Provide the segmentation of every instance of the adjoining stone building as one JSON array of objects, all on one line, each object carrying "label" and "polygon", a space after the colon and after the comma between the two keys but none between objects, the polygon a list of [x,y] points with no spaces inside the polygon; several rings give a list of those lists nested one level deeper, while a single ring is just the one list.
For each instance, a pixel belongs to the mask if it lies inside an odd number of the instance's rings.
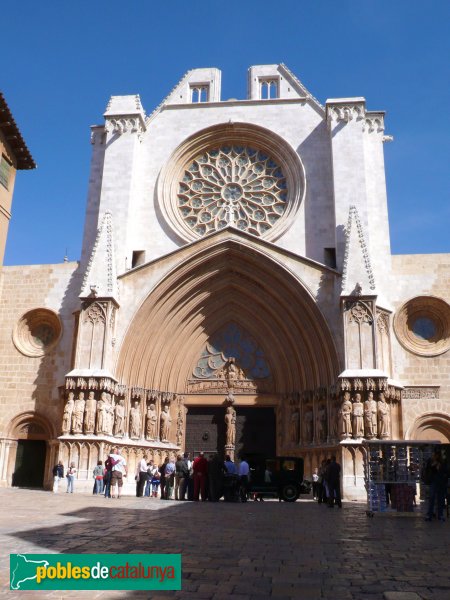
[{"label": "adjoining stone building", "polygon": [[307,473],[333,452],[343,463],[343,486],[347,498],[364,497],[362,439],[430,439],[450,442],[450,255],[391,256],[382,143],[392,139],[384,133],[384,112],[367,110],[364,97],[332,99],[322,105],[284,64],[250,67],[248,74],[248,97],[244,100],[220,100],[221,71],[211,68],[190,70],[156,109],[147,116],[138,96],[112,96],[100,125],[91,128],[92,158],[81,263],[2,268],[0,463],[1,485],[28,482],[24,455],[38,443],[41,457],[33,468],[49,487],[52,467],[59,458],[78,464],[78,489],[90,489],[93,466],[116,444],[123,446],[132,477],[135,464],[144,453],[159,461],[178,450],[258,453],[303,456]]},{"label": "adjoining stone building", "polygon": [[11,212],[12,200],[16,174],[16,170],[27,170],[37,168],[24,140],[3,94],[0,91],[0,267],[3,263],[4,255]]}]

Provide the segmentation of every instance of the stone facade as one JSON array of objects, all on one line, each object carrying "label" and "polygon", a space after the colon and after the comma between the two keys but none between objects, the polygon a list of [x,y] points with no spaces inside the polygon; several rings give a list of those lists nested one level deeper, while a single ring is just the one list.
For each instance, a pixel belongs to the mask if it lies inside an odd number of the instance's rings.
[{"label": "stone facade", "polygon": [[223,452],[234,454],[236,439],[236,411],[241,407],[274,408],[276,453],[304,457],[306,474],[333,452],[342,460],[344,493],[349,498],[364,497],[362,444],[369,439],[411,439],[450,441],[450,255],[391,257],[383,154],[384,114],[367,110],[364,97],[317,101],[284,64],[250,68],[248,99],[220,101],[220,72],[216,69],[190,70],[159,107],[147,116],[138,96],[111,97],[102,124],[91,128],[92,160],[81,263],[1,269],[2,306],[0,325],[2,395],[0,467],[1,485],[12,484],[18,448],[30,439],[47,443],[44,483],[51,485],[51,466],[59,459],[77,463],[79,478],[89,490],[93,466],[116,444],[123,446],[131,471],[143,454],[159,461],[184,449],[190,407],[223,407]]},{"label": "stone facade", "polygon": [[3,263],[4,255],[12,207],[12,203],[16,174],[17,170],[23,170],[34,169],[36,165],[29,151],[3,94],[0,91],[0,267]]}]

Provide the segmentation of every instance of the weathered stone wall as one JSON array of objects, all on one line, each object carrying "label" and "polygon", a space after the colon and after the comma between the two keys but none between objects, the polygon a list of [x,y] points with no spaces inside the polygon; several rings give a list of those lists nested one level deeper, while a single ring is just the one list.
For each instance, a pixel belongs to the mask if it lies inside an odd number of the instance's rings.
[{"label": "weathered stone wall", "polygon": [[[74,316],[72,312],[78,308],[77,290],[80,286],[77,275],[77,262],[54,265],[40,265],[9,267],[3,267],[0,273],[1,281],[0,348],[0,435],[5,436],[12,418],[23,412],[36,411],[49,419],[54,425],[57,431],[62,412],[58,395],[58,387],[64,384],[64,377],[70,368],[72,348]],[[58,315],[62,325],[62,334],[57,345],[42,356],[26,356],[18,350],[13,341],[13,331],[20,318],[27,312],[39,308],[48,308]]]},{"label": "weathered stone wall", "polygon": [[[407,435],[412,432],[414,423],[417,418],[425,413],[440,413],[448,416],[450,426],[450,349],[439,356],[421,356],[406,349],[400,344],[395,332],[392,337],[393,346],[394,378],[404,385],[421,386],[440,385],[439,399],[431,398],[424,398],[413,400],[406,399],[402,402],[403,410],[403,434]],[[438,297],[450,304],[450,254],[433,254],[429,255],[393,255],[392,260],[392,272],[390,297],[394,311],[399,309],[403,303],[414,297],[424,295],[430,295]]]}]

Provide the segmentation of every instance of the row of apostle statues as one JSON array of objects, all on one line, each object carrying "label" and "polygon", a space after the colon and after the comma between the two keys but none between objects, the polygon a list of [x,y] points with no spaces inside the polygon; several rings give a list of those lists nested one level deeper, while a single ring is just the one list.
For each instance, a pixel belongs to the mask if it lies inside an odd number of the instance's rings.
[{"label": "row of apostle statues", "polygon": [[389,438],[390,432],[390,408],[386,400],[383,392],[378,393],[378,402],[374,398],[373,392],[369,392],[367,398],[363,404],[360,393],[356,393],[352,400],[351,395],[347,390],[344,394],[339,413],[340,419],[340,435],[341,439],[357,438],[365,438],[369,439],[378,438],[385,439]]},{"label": "row of apostle statues", "polygon": [[[122,437],[128,434],[131,439],[141,439],[143,432],[143,421],[140,401],[136,400],[132,403],[128,421],[126,415],[125,402],[123,398],[114,400],[110,393],[102,392],[98,401],[95,397],[95,393],[90,391],[86,400],[84,392],[79,392],[76,399],[74,392],[69,392],[64,409],[62,428],[62,434],[87,434],[108,435],[118,437]],[[150,401],[147,406],[145,418],[145,436],[147,440],[159,440],[165,442],[169,442],[172,419],[169,404],[164,404],[159,415],[155,403]]]},{"label": "row of apostle statues", "polygon": [[380,392],[376,402],[373,392],[369,392],[364,404],[360,393],[356,393],[352,399],[350,392],[345,392],[340,407],[334,404],[330,405],[330,420],[328,421],[327,405],[323,403],[318,404],[314,413],[312,405],[308,404],[303,409],[303,419],[300,418],[300,410],[298,406],[292,407],[289,419],[289,439],[292,444],[298,444],[302,433],[302,442],[307,444],[315,442],[324,442],[328,439],[358,439],[362,438],[371,439],[375,438],[386,439],[390,436],[390,408],[385,399],[384,393]]},{"label": "row of apostle statues", "polygon": [[[327,419],[327,408],[325,404],[320,404],[317,408],[315,417],[312,405],[307,405],[303,412],[303,429],[302,434],[304,443],[312,443],[314,439],[318,442],[322,442],[326,441],[328,432]],[[300,429],[300,413],[298,407],[294,407],[290,414],[289,429],[290,441],[295,444],[299,443]]]}]

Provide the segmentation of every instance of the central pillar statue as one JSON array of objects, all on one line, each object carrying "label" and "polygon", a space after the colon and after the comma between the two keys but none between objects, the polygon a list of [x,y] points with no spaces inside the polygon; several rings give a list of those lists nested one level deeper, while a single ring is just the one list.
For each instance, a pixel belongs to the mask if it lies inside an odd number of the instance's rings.
[{"label": "central pillar statue", "polygon": [[[225,454],[230,456],[232,461],[234,461],[235,447],[236,425],[236,412],[231,403],[229,403],[226,408],[225,419],[226,429],[226,433]],[[227,397],[228,402],[230,397]]]}]

